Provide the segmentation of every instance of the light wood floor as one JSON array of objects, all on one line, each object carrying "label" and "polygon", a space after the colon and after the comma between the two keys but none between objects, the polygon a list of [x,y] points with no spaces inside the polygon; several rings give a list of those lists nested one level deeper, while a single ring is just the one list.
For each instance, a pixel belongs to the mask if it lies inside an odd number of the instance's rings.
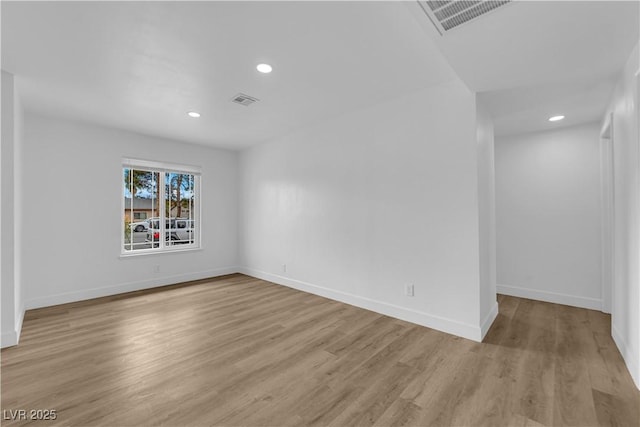
[{"label": "light wood floor", "polygon": [[[57,409],[57,421],[32,423],[38,425],[122,425],[317,426],[552,426],[640,426],[640,393],[636,390],[609,333],[610,317],[599,312],[503,296],[499,297],[500,314],[483,343],[476,343],[378,314],[241,275],[31,311],[26,314],[20,346],[1,351],[2,409]],[[18,424],[4,420],[3,425]]]}]

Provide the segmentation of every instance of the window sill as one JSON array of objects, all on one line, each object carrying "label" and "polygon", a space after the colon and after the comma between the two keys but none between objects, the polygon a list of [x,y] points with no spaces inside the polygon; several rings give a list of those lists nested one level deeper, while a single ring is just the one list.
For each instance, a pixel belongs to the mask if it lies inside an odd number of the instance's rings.
[{"label": "window sill", "polygon": [[147,250],[142,250],[126,252],[120,254],[119,258],[133,258],[141,256],[160,255],[180,253],[187,252],[201,251],[204,249],[201,247],[189,247],[191,248],[173,249],[168,249],[160,251],[156,250],[155,251]]}]

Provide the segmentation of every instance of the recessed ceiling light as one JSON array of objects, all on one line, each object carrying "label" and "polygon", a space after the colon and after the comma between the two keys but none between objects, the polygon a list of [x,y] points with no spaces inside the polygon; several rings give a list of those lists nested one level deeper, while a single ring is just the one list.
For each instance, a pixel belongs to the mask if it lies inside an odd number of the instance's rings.
[{"label": "recessed ceiling light", "polygon": [[199,118],[201,116],[200,113],[193,111],[187,113],[188,115],[189,116],[193,118]]},{"label": "recessed ceiling light", "polygon": [[272,71],[272,67],[271,65],[262,63],[257,65],[257,70],[262,73],[269,73]]},{"label": "recessed ceiling light", "polygon": [[549,118],[548,120],[552,122],[563,120],[566,117],[562,115],[557,115],[559,116],[554,116]]}]

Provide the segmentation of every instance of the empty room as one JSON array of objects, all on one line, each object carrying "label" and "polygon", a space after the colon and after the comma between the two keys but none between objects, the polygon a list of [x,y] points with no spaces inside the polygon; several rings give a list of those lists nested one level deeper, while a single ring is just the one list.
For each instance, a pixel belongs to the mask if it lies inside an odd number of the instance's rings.
[{"label": "empty room", "polygon": [[0,1],[1,63],[0,232],[1,424],[8,426],[458,426],[640,426],[640,5],[638,1]]}]

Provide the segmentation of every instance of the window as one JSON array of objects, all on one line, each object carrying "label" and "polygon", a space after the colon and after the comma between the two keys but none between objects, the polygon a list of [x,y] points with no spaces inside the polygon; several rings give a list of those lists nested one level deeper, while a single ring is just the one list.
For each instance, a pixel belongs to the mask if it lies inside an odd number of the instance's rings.
[{"label": "window", "polygon": [[132,159],[124,159],[122,172],[123,186],[122,254],[127,255],[200,248],[199,190],[200,182],[200,169],[192,166],[177,165]]}]

